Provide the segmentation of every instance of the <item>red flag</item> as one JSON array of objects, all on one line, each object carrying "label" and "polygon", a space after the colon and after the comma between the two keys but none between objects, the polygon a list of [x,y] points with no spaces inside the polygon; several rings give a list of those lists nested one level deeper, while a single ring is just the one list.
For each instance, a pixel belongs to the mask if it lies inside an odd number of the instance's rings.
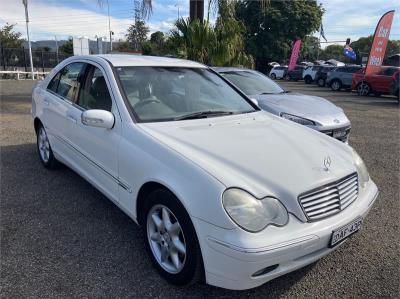
[{"label": "red flag", "polygon": [[288,71],[290,71],[294,69],[297,62],[297,61],[299,54],[301,46],[301,41],[302,40],[298,39],[294,43],[292,52],[288,69]]},{"label": "red flag", "polygon": [[380,70],[385,54],[394,15],[394,9],[384,14],[379,21],[376,28],[374,36],[372,45],[369,56],[365,72],[365,75],[376,73]]}]

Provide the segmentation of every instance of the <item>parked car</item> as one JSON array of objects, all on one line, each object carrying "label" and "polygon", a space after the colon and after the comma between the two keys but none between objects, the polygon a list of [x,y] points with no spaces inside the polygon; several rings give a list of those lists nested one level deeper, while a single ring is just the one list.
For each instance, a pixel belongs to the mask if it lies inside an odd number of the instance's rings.
[{"label": "parked car", "polygon": [[323,67],[319,65],[315,65],[313,66],[309,66],[305,69],[304,70],[302,74],[302,78],[303,78],[305,83],[308,84],[310,84],[315,81],[315,77],[317,72]]},{"label": "parked car", "polygon": [[288,67],[286,66],[276,66],[272,68],[269,74],[269,77],[274,80],[277,79],[283,79],[285,76],[287,72]]},{"label": "parked car", "polygon": [[376,94],[374,95],[379,96],[382,94],[393,94],[393,85],[396,80],[396,74],[400,71],[400,67],[387,66],[383,66],[380,71],[380,72],[366,76],[364,75],[365,69],[360,70],[352,75],[352,89],[355,89],[359,95],[365,96],[371,93]]},{"label": "parked car", "polygon": [[396,72],[394,76],[394,80],[392,82],[390,90],[391,94],[397,97],[398,101],[399,105],[400,104],[400,100],[399,83],[399,76],[400,72]]},{"label": "parked car", "polygon": [[338,67],[328,72],[327,75],[326,83],[332,90],[337,91],[338,91],[343,88],[351,88],[352,83],[352,79],[353,73],[357,72],[358,71],[363,68],[360,66],[341,66],[343,67]]},{"label": "parked car", "polygon": [[344,142],[348,142],[351,126],[350,122],[344,113],[343,110],[324,98],[288,92],[276,83],[264,75],[256,71],[247,69],[223,67],[214,69],[245,93],[249,97],[257,100],[257,104],[264,110],[321,132]]},{"label": "parked car", "polygon": [[303,65],[296,65],[294,69],[290,71],[287,71],[287,73],[284,78],[288,81],[292,80],[295,81],[302,80],[303,77],[302,76],[303,72],[306,67]]},{"label": "parked car", "polygon": [[322,66],[316,73],[315,77],[315,81],[319,87],[324,87],[326,83],[327,77],[327,73],[331,71],[337,67],[333,66]]},{"label": "parked car", "polygon": [[[170,58],[129,55],[90,55],[70,57],[59,64],[33,91],[32,100],[33,125],[37,134],[37,145],[40,162],[48,169],[54,169],[60,161],[73,169],[97,188],[143,228],[145,244],[154,266],[167,281],[180,285],[204,278],[208,284],[231,289],[248,289],[313,262],[330,253],[362,226],[363,220],[377,197],[378,191],[359,155],[349,146],[317,132],[262,111],[237,88],[204,65],[194,62]],[[44,184],[52,184],[51,178]]]}]

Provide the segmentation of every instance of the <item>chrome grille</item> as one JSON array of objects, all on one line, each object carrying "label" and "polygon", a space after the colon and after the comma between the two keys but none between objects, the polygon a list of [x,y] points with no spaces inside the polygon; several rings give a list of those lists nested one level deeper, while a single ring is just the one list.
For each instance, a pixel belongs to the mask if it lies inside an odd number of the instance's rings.
[{"label": "chrome grille", "polygon": [[343,178],[338,181],[331,183],[310,191],[301,194],[298,198],[301,206],[308,220],[313,221],[321,219],[332,215],[338,213],[346,208],[358,198],[358,177],[356,172]]}]

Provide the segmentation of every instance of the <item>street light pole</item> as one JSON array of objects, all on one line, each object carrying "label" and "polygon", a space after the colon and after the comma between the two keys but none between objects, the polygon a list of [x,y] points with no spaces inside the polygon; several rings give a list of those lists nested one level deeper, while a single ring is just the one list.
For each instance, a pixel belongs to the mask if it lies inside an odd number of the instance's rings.
[{"label": "street light pole", "polygon": [[22,0],[23,4],[25,8],[26,27],[27,33],[28,44],[29,50],[30,62],[31,70],[32,80],[34,80],[34,76],[33,63],[31,46],[29,30],[29,23],[28,6],[28,0]]},{"label": "street light pole", "polygon": [[108,22],[109,28],[110,44],[110,51],[111,53],[113,49],[112,46],[112,33],[110,23],[110,12],[109,1],[107,0],[108,14]]}]

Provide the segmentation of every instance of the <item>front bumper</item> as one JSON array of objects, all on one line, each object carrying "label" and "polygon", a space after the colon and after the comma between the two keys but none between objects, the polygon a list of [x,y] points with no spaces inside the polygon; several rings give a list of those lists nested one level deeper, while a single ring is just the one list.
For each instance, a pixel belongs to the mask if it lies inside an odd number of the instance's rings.
[{"label": "front bumper", "polygon": [[331,217],[318,221],[305,223],[297,219],[294,215],[290,215],[289,223],[283,227],[270,226],[258,233],[250,233],[238,228],[230,230],[220,228],[196,218],[193,219],[199,239],[203,257],[207,283],[216,286],[229,289],[241,290],[256,287],[282,275],[308,265],[333,251],[339,246],[330,249],[328,246],[333,230],[343,226],[360,216],[366,216],[377,197],[378,190],[375,184],[371,180],[360,193],[358,199],[345,210]]}]

